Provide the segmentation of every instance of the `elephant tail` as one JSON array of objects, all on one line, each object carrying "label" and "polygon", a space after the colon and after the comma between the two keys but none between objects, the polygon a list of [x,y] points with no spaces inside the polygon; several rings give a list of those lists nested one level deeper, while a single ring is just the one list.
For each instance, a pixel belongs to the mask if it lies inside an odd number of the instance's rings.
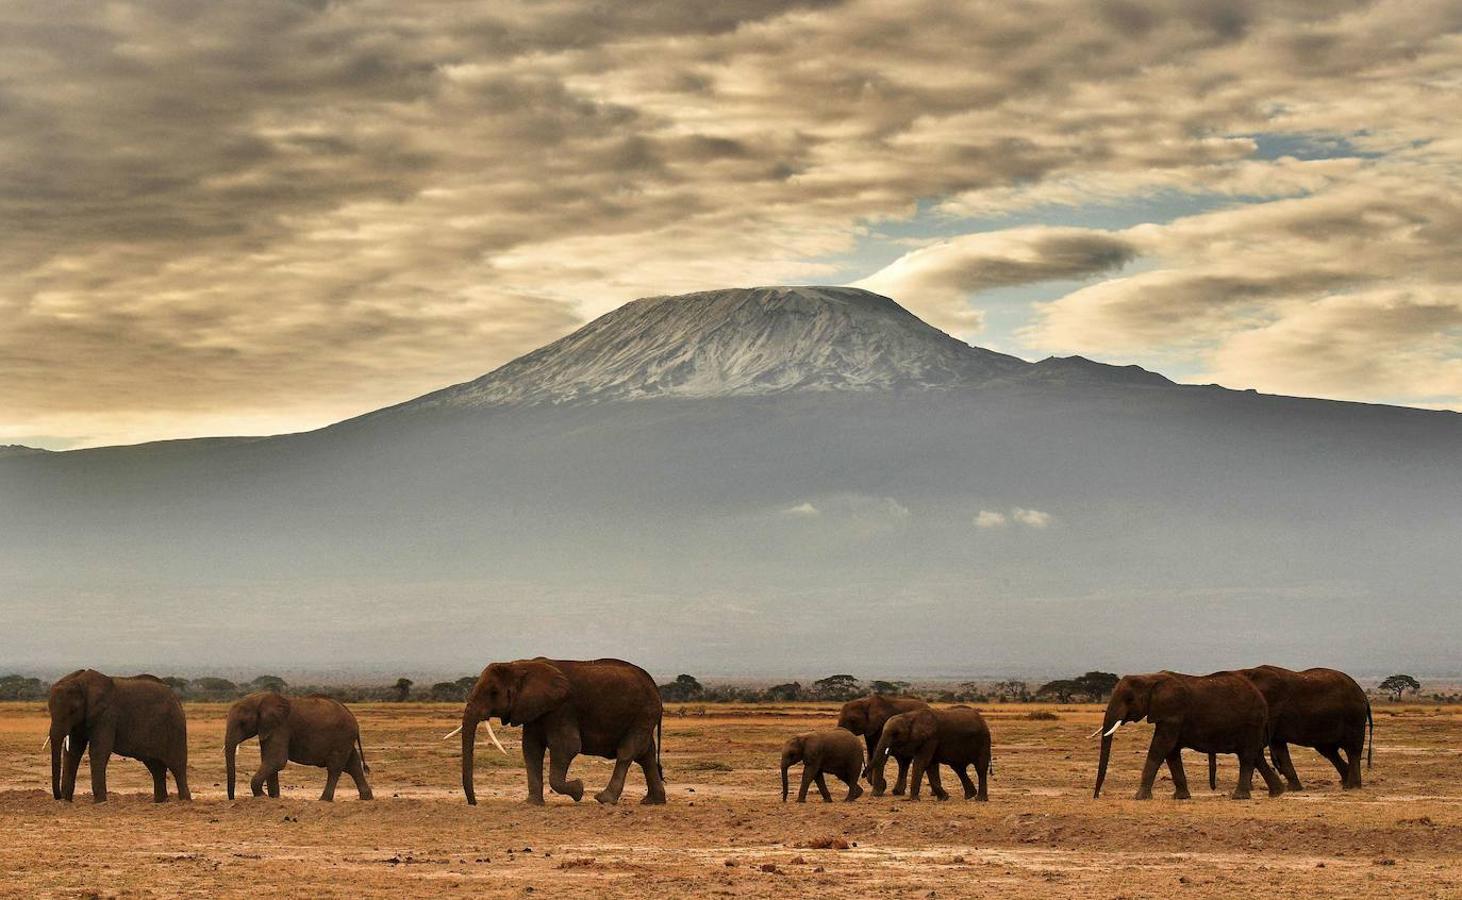
[{"label": "elephant tail", "polygon": [[663,711],[661,717],[657,719],[656,732],[656,764],[658,773],[662,783],[664,780],[664,771],[661,762],[661,754],[663,739]]},{"label": "elephant tail", "polygon": [[366,773],[370,773],[371,769],[365,758],[361,741],[359,734],[357,733],[355,740],[357,753],[361,762],[362,769]]},{"label": "elephant tail", "polygon": [[1369,727],[1369,739],[1367,747],[1367,769],[1371,769],[1374,740],[1374,722],[1371,707],[1367,700],[1367,723]]}]

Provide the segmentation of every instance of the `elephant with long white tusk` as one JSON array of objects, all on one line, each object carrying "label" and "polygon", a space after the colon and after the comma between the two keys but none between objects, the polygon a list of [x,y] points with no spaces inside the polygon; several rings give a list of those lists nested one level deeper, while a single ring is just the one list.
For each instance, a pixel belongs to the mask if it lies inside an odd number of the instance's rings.
[{"label": "elephant with long white tusk", "polygon": [[1099,797],[1106,776],[1114,734],[1124,723],[1148,720],[1156,726],[1135,799],[1150,799],[1158,768],[1166,761],[1174,784],[1174,799],[1189,799],[1190,795],[1181,758],[1183,748],[1209,753],[1235,753],[1240,759],[1240,781],[1233,798],[1249,798],[1253,773],[1257,768],[1273,796],[1283,793],[1283,785],[1264,759],[1262,752],[1268,736],[1268,713],[1264,697],[1244,677],[1232,672],[1218,672],[1203,677],[1167,672],[1125,676],[1116,685],[1104,715],[1097,777],[1093,797]]},{"label": "elephant with long white tusk", "polygon": [[527,773],[529,803],[543,804],[543,765],[546,752],[550,762],[549,787],[554,791],[580,801],[583,794],[583,781],[566,777],[572,760],[579,752],[615,760],[615,768],[607,786],[594,797],[600,803],[613,804],[619,801],[630,765],[638,763],[644,773],[648,789],[643,803],[660,804],[667,801],[659,755],[663,711],[657,686],[645,670],[621,660],[553,660],[542,658],[490,664],[482,673],[464,705],[461,727],[448,736],[460,735],[462,748],[462,785],[468,804],[475,804],[474,759],[477,726],[488,721],[489,736],[502,751],[488,720],[497,716],[504,725],[522,725],[522,751]]}]

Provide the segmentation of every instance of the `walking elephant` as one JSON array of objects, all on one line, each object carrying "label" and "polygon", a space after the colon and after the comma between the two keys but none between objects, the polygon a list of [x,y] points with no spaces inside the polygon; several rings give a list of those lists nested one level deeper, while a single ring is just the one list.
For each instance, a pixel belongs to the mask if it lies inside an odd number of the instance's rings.
[{"label": "walking elephant", "polygon": [[830,803],[832,799],[824,778],[825,774],[832,774],[848,785],[848,792],[844,800],[851,802],[863,794],[863,790],[858,782],[864,765],[864,750],[856,736],[841,727],[799,735],[789,739],[784,746],[781,757],[782,801],[787,802],[789,792],[788,769],[800,761],[804,766],[797,802],[805,802],[810,784],[815,782],[824,801]]},{"label": "walking elephant", "polygon": [[168,800],[166,775],[172,773],[179,800],[191,800],[187,777],[187,744],[186,721],[182,706],[169,686],[154,676],[111,677],[89,669],[73,672],[54,683],[47,698],[51,721],[48,739],[51,756],[52,791],[54,799],[72,801],[82,752],[89,751],[93,801],[99,804],[107,799],[106,773],[111,753],[140,760],[152,774],[155,803]]},{"label": "walking elephant", "polygon": [[332,801],[341,772],[350,773],[362,800],[371,800],[373,795],[365,776],[369,769],[365,762],[356,718],[342,703],[324,696],[286,697],[274,692],[265,691],[251,694],[235,702],[228,711],[225,740],[225,755],[228,798],[235,797],[237,747],[240,743],[258,735],[261,765],[251,781],[252,795],[261,796],[267,783],[269,797],[279,798],[278,773],[290,762],[325,768],[328,776],[320,800]]},{"label": "walking elephant", "polygon": [[1254,771],[1258,769],[1273,797],[1283,793],[1284,786],[1262,756],[1269,732],[1267,704],[1258,689],[1239,673],[1224,671],[1200,677],[1166,671],[1160,673],[1123,676],[1112,693],[1101,727],[1092,736],[1102,735],[1094,797],[1099,797],[1106,775],[1114,733],[1123,723],[1148,720],[1156,726],[1135,799],[1150,799],[1158,768],[1166,761],[1175,787],[1174,800],[1191,798],[1180,754],[1184,748],[1206,753],[1232,753],[1238,756],[1240,767],[1239,783],[1232,795],[1233,799],[1249,799]]},{"label": "walking elephant", "polygon": [[[948,795],[941,785],[938,769],[940,763],[949,766],[959,778],[964,788],[965,799],[975,798],[985,802],[988,798],[987,781],[991,764],[991,735],[987,724],[978,711],[968,707],[958,706],[946,709],[918,709],[891,717],[884,725],[880,739],[867,765],[869,774],[876,772],[891,754],[903,754],[911,759],[912,770],[909,785],[909,800],[918,801],[921,780],[927,774],[931,793],[939,800],[948,800]],[[972,783],[967,770],[972,764],[975,768],[978,779],[978,788]]]},{"label": "walking elephant", "polygon": [[[920,709],[929,709],[928,704],[916,698],[887,696],[877,693],[842,704],[838,726],[864,738],[868,759],[871,760],[885,724],[889,718],[902,713]],[[898,773],[892,794],[897,796],[904,795],[911,758],[895,750],[894,757],[898,766]],[[873,796],[881,796],[887,788],[883,775],[883,766],[873,769],[871,784]]]},{"label": "walking elephant", "polygon": [[584,793],[582,780],[568,780],[567,773],[574,756],[583,753],[617,761],[609,784],[594,797],[599,803],[617,804],[631,763],[639,763],[647,781],[646,805],[666,802],[659,748],[663,711],[657,686],[643,669],[618,659],[554,660],[539,658],[491,664],[485,668],[469,695],[462,716],[462,725],[446,736],[462,735],[462,785],[468,804],[475,804],[474,749],[478,723],[485,722],[492,742],[503,749],[492,731],[491,717],[497,716],[504,725],[522,725],[522,751],[527,773],[529,804],[543,804],[543,765],[545,750],[549,755],[551,790],[579,801]]},{"label": "walking elephant", "polygon": [[[1372,748],[1374,726],[1369,702],[1363,689],[1347,674],[1330,668],[1311,668],[1299,672],[1272,665],[1237,670],[1262,693],[1268,706],[1271,730],[1269,748],[1275,769],[1284,776],[1289,790],[1302,791],[1303,786],[1295,770],[1287,746],[1292,744],[1314,748],[1336,768],[1344,789],[1362,788],[1361,755],[1364,749],[1368,768],[1372,759],[1366,744],[1366,728],[1370,725]],[[1209,780],[1211,789],[1216,789],[1217,755],[1209,753]]]}]

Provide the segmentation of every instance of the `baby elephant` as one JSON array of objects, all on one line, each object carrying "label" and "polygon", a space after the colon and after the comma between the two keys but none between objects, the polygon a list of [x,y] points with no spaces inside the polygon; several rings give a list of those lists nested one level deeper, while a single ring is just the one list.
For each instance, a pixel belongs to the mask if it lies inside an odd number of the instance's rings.
[{"label": "baby elephant", "polygon": [[805,802],[810,784],[815,781],[824,801],[830,803],[832,799],[824,778],[825,772],[834,775],[847,784],[849,789],[845,801],[853,801],[864,793],[858,782],[864,759],[863,745],[856,736],[841,727],[803,734],[789,739],[783,749],[781,758],[782,800],[786,802],[788,795],[788,770],[794,763],[803,762],[803,774],[797,802]]},{"label": "baby elephant", "polygon": [[[967,800],[974,797],[981,801],[988,800],[987,782],[991,761],[991,738],[989,728],[980,713],[972,708],[960,706],[947,709],[924,709],[907,712],[888,719],[878,744],[864,774],[871,777],[875,767],[881,768],[890,754],[912,756],[912,767],[908,800],[918,800],[922,776],[927,772],[931,792],[940,800],[949,799],[939,780],[938,767],[941,763],[952,768],[962,782]],[[977,790],[971,780],[966,768],[974,764],[979,782]]]},{"label": "baby elephant", "polygon": [[356,718],[346,707],[334,699],[321,696],[286,697],[272,692],[257,692],[240,699],[230,708],[227,720],[225,752],[228,798],[234,799],[237,747],[239,743],[258,734],[262,765],[251,781],[253,796],[261,796],[266,783],[270,797],[279,797],[278,773],[290,762],[326,768],[328,776],[321,800],[332,801],[340,773],[349,772],[363,801],[374,797],[364,775],[370,768],[365,764]]}]

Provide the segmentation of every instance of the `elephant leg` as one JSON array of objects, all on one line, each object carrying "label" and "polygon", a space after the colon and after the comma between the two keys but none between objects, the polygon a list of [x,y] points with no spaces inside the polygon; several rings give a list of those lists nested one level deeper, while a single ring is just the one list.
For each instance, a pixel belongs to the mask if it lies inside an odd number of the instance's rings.
[{"label": "elephant leg", "polygon": [[154,795],[154,802],[159,803],[167,802],[168,798],[166,779],[166,768],[159,760],[148,759],[143,761],[153,779]]},{"label": "elephant leg", "polygon": [[646,780],[647,792],[641,803],[647,805],[663,805],[667,799],[665,785],[660,770],[660,763],[656,756],[653,742],[639,757],[638,762]]},{"label": "elephant leg", "polygon": [[107,798],[107,786],[106,777],[108,764],[115,737],[109,733],[101,732],[91,736],[88,756],[90,765],[93,797],[94,803],[104,802]]},{"label": "elephant leg", "polygon": [[632,735],[623,739],[617,749],[616,763],[609,784],[594,797],[598,803],[612,805],[617,804],[622,793],[629,768],[637,756],[642,755],[637,736]]},{"label": "elephant leg", "polygon": [[941,777],[939,771],[939,763],[931,761],[925,771],[926,777],[929,784],[931,794],[939,801],[948,801],[949,795],[946,790],[942,787]]},{"label": "elephant leg", "polygon": [[813,781],[813,772],[810,765],[804,764],[802,774],[799,790],[796,802],[805,804],[808,791]]},{"label": "elephant leg", "polygon": [[826,783],[824,773],[819,769],[813,777],[824,802],[832,802],[832,798]]},{"label": "elephant leg", "polygon": [[361,800],[373,800],[373,793],[366,778],[362,761],[360,756],[353,748],[345,770],[351,776],[358,791]]},{"label": "elephant leg", "polygon": [[1342,788],[1348,787],[1349,766],[1341,755],[1337,746],[1333,745],[1326,745],[1315,749],[1330,762],[1342,779]]},{"label": "elephant leg", "polygon": [[982,802],[988,801],[988,786],[987,782],[991,768],[991,762],[989,752],[987,751],[981,756],[976,759],[978,788],[976,799]]},{"label": "elephant leg", "polygon": [[1175,788],[1173,796],[1174,800],[1186,800],[1191,798],[1183,765],[1180,748],[1174,748],[1165,759]]},{"label": "elephant leg", "polygon": [[1241,755],[1239,759],[1239,774],[1236,786],[1231,795],[1231,799],[1240,800],[1250,799],[1254,766],[1252,760]]},{"label": "elephant leg", "polygon": [[893,796],[901,796],[905,794],[911,761],[907,758],[898,758],[896,760],[898,767],[898,774],[892,792]]},{"label": "elephant leg", "polygon": [[62,784],[62,799],[68,802],[73,801],[75,785],[82,756],[86,748],[86,742],[73,740],[64,754]]},{"label": "elephant leg", "polygon": [[342,770],[332,766],[327,769],[327,777],[323,792],[320,799],[326,802],[333,802],[335,790],[337,786]]},{"label": "elephant leg", "polygon": [[280,787],[278,770],[268,776],[267,781],[267,791],[269,796],[274,799],[280,798]]},{"label": "elephant leg", "polygon": [[844,802],[850,802],[855,800],[863,794],[864,792],[859,783],[859,770],[855,769],[850,775],[838,776],[848,785],[848,791]]},{"label": "elephant leg", "polygon": [[1364,734],[1362,731],[1357,740],[1350,741],[1343,746],[1348,762],[1348,771],[1342,785],[1345,789],[1358,789],[1362,787],[1361,761],[1364,754]]},{"label": "elephant leg", "polygon": [[549,786],[554,792],[569,796],[576,802],[581,800],[583,793],[583,783],[580,779],[568,780],[567,775],[573,759],[581,750],[581,740],[576,730],[565,728],[556,741],[551,739],[549,743]]},{"label": "elephant leg", "polygon": [[869,774],[868,779],[871,786],[873,796],[881,796],[887,791],[887,785],[884,775],[882,766],[874,763],[874,755],[876,748],[876,739],[870,734],[864,735],[866,747],[866,758],[869,762],[867,767]]},{"label": "elephant leg", "polygon": [[1285,790],[1284,783],[1265,759],[1261,748],[1255,759],[1255,767],[1265,782],[1270,796],[1274,797],[1282,795]]},{"label": "elephant leg", "polygon": [[541,806],[544,802],[544,791],[543,770],[545,746],[542,736],[535,728],[524,728],[522,736],[522,749],[527,776],[528,788],[527,803]]},{"label": "elephant leg", "polygon": [[1296,791],[1303,791],[1303,786],[1294,767],[1287,743],[1276,739],[1271,745],[1270,752],[1274,768],[1285,778],[1289,790]]},{"label": "elephant leg", "polygon": [[188,784],[188,780],[186,768],[186,762],[181,762],[167,767],[172,774],[177,790],[178,799],[181,801],[191,801],[192,798]]},{"label": "elephant leg", "polygon": [[277,746],[277,741],[266,741],[261,739],[260,744],[261,762],[260,767],[251,780],[251,790],[255,797],[263,795],[266,784],[269,797],[277,799],[280,795],[279,790],[278,773],[287,765],[288,746]]},{"label": "elephant leg", "polygon": [[1159,768],[1178,745],[1177,736],[1172,729],[1160,726],[1154,733],[1143,768],[1139,788],[1134,799],[1147,800],[1152,798],[1152,790]]},{"label": "elephant leg", "polygon": [[964,790],[964,799],[968,800],[976,796],[978,792],[968,773],[968,764],[962,764],[951,767],[961,782]]}]

